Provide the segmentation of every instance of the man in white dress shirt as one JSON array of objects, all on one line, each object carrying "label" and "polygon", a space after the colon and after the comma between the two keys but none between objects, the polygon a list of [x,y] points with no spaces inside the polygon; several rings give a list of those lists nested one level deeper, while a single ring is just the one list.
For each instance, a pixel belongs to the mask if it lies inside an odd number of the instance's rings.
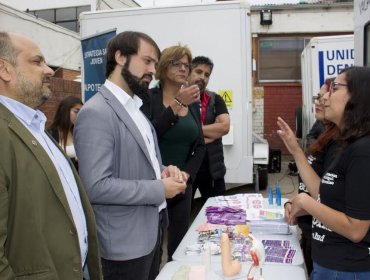
[{"label": "man in white dress shirt", "polygon": [[185,190],[186,184],[181,171],[173,166],[163,167],[154,129],[140,110],[143,101],[138,97],[147,93],[148,86],[155,73],[160,54],[158,46],[148,35],[138,32],[122,32],[108,42],[107,51],[106,81],[99,91],[87,102],[79,113],[74,130],[74,141],[80,168],[80,174],[93,207],[96,216],[104,276],[105,280],[122,279],[144,280],[155,279],[159,271],[160,258],[161,232],[167,221],[166,198],[171,198]]}]

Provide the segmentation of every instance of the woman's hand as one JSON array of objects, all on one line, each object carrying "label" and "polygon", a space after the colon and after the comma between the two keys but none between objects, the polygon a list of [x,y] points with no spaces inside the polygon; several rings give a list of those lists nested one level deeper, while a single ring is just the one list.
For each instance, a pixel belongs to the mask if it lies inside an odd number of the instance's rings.
[{"label": "woman's hand", "polygon": [[291,213],[292,209],[292,203],[293,202],[289,201],[284,204],[284,209],[285,213],[284,214],[286,222],[290,225],[294,225],[296,224],[296,220],[292,215]]},{"label": "woman's hand", "polygon": [[282,118],[278,117],[277,124],[279,128],[279,130],[277,130],[277,133],[280,137],[284,143],[290,153],[293,155],[298,151],[301,150],[301,149],[296,139],[295,133],[292,130],[289,126]]},{"label": "woman's hand", "polygon": [[307,200],[309,199],[314,200],[308,194],[304,193],[301,193],[295,196],[291,199],[290,200],[292,204],[291,203],[290,213],[291,221],[296,220],[296,218],[301,216],[308,215],[310,214],[302,207],[306,204],[304,203],[308,203]]},{"label": "woman's hand", "polygon": [[199,102],[200,100],[200,91],[198,86],[196,85],[186,86],[186,85],[181,87],[176,97],[176,98],[184,104],[189,105],[195,102]]}]

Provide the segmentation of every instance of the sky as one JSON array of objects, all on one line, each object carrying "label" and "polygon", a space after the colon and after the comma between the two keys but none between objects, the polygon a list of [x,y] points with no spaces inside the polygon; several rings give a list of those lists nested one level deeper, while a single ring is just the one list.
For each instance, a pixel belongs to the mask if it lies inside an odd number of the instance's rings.
[{"label": "sky", "polygon": [[[137,3],[143,7],[157,6],[168,5],[172,5],[177,4],[175,5],[186,4],[191,4],[208,3],[217,2],[214,0],[135,0]],[[246,2],[248,2],[252,5],[256,5],[275,4],[299,3],[299,0],[250,0]],[[308,1],[306,0],[306,2],[310,2]]]}]

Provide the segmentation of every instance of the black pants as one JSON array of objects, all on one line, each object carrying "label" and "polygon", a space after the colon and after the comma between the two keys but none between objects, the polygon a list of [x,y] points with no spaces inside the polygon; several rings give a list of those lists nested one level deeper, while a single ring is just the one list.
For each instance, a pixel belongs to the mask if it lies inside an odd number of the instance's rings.
[{"label": "black pants", "polygon": [[167,200],[167,206],[169,222],[168,231],[168,244],[167,248],[168,256],[168,261],[172,261],[172,256],[188,229],[190,221],[191,208],[192,192],[192,188],[191,184],[188,184],[184,195],[177,196],[173,199]]},{"label": "black pants", "polygon": [[159,273],[161,253],[160,251],[161,247],[161,243],[163,232],[163,215],[165,211],[161,211],[159,218],[159,231],[157,241],[155,246],[151,253],[145,256],[138,258],[130,260],[123,261],[119,261],[107,260],[102,258],[102,265],[104,280],[154,280]]},{"label": "black pants", "polygon": [[192,195],[193,199],[195,194],[197,187],[200,191],[202,198],[201,198],[203,205],[207,199],[211,197],[224,195],[225,191],[225,182],[224,178],[213,180],[207,166],[207,169],[202,168],[198,171],[197,175],[193,184],[193,197]]},{"label": "black pants", "polygon": [[307,271],[309,277],[313,269],[313,264],[311,254],[311,245],[312,231],[310,230],[301,229],[302,231],[300,243],[302,250],[303,255]]}]

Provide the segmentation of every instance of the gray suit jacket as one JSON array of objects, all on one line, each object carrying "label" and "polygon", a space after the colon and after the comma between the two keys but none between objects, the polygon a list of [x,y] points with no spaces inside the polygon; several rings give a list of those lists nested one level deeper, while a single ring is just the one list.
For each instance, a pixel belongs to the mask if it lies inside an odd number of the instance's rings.
[{"label": "gray suit jacket", "polygon": [[[83,107],[79,114],[74,130],[74,141],[80,168],[80,174],[96,216],[98,236],[100,243],[101,256],[106,259],[113,260],[127,260],[145,256],[153,250],[157,240],[159,218],[158,207],[165,199],[164,187],[162,181],[156,179],[147,148],[140,132],[126,110],[106,87],[102,86],[99,92],[94,95]],[[155,141],[156,152],[161,166],[160,152],[158,146],[154,129],[152,128]]]}]

